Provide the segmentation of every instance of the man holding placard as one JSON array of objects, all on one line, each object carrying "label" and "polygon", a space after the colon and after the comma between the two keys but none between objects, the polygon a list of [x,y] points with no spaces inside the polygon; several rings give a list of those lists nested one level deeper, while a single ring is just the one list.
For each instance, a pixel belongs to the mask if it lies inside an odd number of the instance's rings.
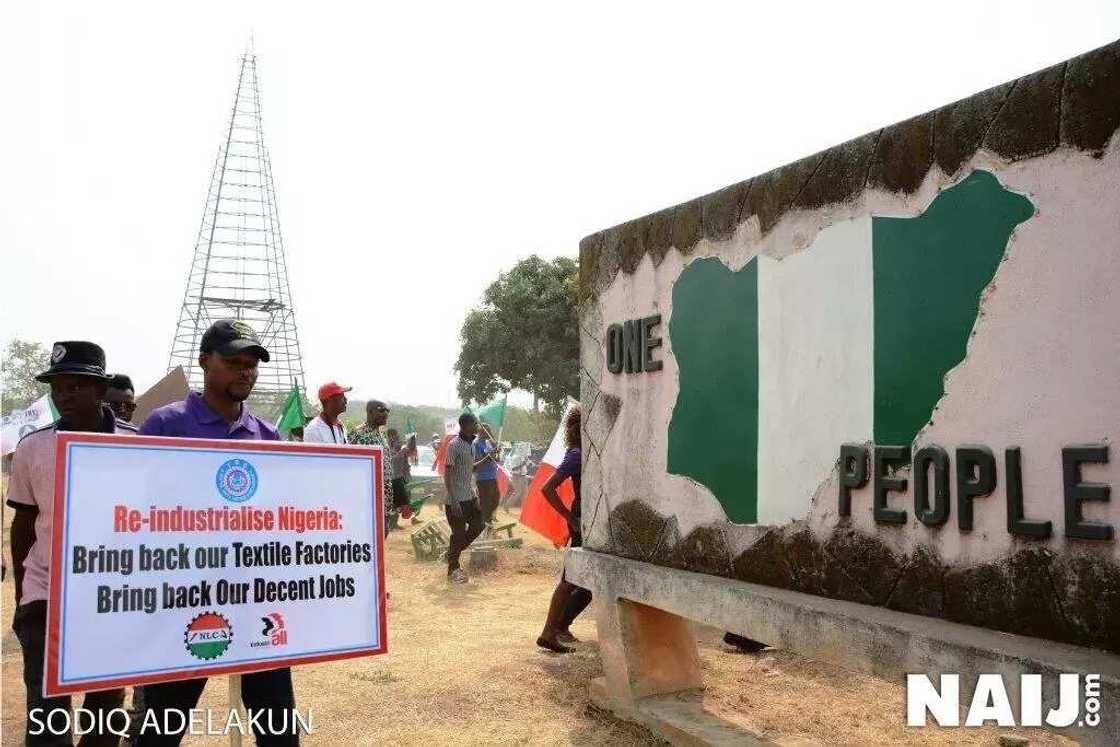
[{"label": "man holding placard", "polygon": [[[54,451],[51,498],[33,496],[36,507],[51,506],[45,629],[35,646],[25,610],[16,623],[33,674],[32,652],[43,649],[41,687],[44,698],[103,691],[138,685],[144,697],[144,712],[130,719],[124,711],[112,711],[103,720],[113,734],[129,733],[139,745],[178,745],[184,736],[253,734],[258,745],[298,745],[300,732],[313,733],[313,713],[296,711],[290,667],[386,653],[383,527],[385,456],[380,449],[342,444],[295,444],[280,442],[276,429],[252,415],[245,403],[256,384],[259,364],[270,355],[250,327],[237,320],[216,322],[201,339],[199,361],[204,389],[150,414],[139,436],[97,432],[52,434]],[[231,708],[197,708],[208,677],[231,674]],[[61,737],[86,733],[92,710],[76,709],[72,733],[67,710],[55,711]],[[64,402],[72,385],[60,378],[58,395]],[[22,466],[35,481],[42,464]],[[71,422],[72,403],[63,410]]]},{"label": "man holding placard", "polygon": [[[56,709],[64,710],[69,720],[70,696],[45,698],[43,694],[44,656],[47,622],[47,604],[55,499],[56,435],[60,430],[124,434],[135,433],[135,428],[116,419],[104,401],[110,378],[106,373],[104,352],[97,344],[84,341],[64,341],[53,345],[50,368],[35,378],[50,385],[52,399],[61,416],[59,420],[24,437],[17,445],[7,501],[16,511],[11,530],[11,545],[15,572],[16,604],[13,626],[22,649],[27,715],[26,744],[72,744],[69,733],[52,733],[41,728]],[[84,708],[101,716],[97,723],[102,723],[109,712],[120,707],[124,696],[123,688],[86,693]],[[101,737],[91,734],[83,744],[117,744],[117,737],[107,734]]]},{"label": "man holding placard", "polygon": [[[272,425],[250,413],[246,402],[256,382],[259,362],[269,362],[269,354],[250,325],[238,320],[219,320],[208,329],[201,339],[199,363],[204,372],[204,389],[202,393],[193,392],[183,401],[154,410],[139,431],[144,435],[218,439],[258,440],[280,441],[279,433]],[[295,708],[290,667],[243,674],[241,681],[243,702],[251,710],[288,712]],[[195,707],[206,684],[206,678],[198,678],[145,686],[145,704],[163,723],[165,711],[185,711]],[[298,734],[256,733],[257,743],[261,745],[298,745]],[[177,744],[183,736],[143,732],[139,738],[139,745]]]}]

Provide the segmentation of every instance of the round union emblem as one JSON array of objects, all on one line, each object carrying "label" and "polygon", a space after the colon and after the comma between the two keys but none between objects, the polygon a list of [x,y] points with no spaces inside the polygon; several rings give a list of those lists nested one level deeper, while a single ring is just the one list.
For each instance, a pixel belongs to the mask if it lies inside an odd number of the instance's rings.
[{"label": "round union emblem", "polygon": [[247,461],[243,459],[232,459],[223,463],[218,470],[216,476],[216,485],[219,492],[226,500],[237,503],[249,500],[254,494],[258,485],[258,477],[255,468]]},{"label": "round union emblem", "polygon": [[233,634],[232,627],[229,621],[224,615],[213,612],[205,612],[195,617],[188,625],[184,633],[184,641],[187,651],[196,658],[207,660],[217,659],[231,646]]}]

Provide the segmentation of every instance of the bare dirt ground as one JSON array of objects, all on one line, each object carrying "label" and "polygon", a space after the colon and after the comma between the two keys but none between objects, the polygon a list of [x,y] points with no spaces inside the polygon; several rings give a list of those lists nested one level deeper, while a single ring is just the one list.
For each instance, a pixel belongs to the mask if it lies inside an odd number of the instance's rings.
[{"label": "bare dirt ground", "polygon": [[[573,655],[557,656],[539,651],[534,645],[561,562],[561,554],[534,536],[526,536],[526,548],[503,553],[497,570],[475,576],[466,587],[447,586],[441,565],[414,560],[407,530],[390,534],[387,551],[389,655],[298,668],[294,674],[299,709],[312,711],[315,732],[302,740],[308,745],[449,745],[453,744],[606,745],[662,744],[646,730],[616,719],[588,705],[588,682],[601,673],[590,610],[572,629],[584,642]],[[708,698],[716,706],[742,715],[766,737],[787,744],[998,744],[998,737],[1009,729],[914,730],[904,726],[904,690],[901,685],[814,662],[780,650],[740,655],[721,645],[717,631],[700,630],[701,653]],[[3,744],[21,744],[24,701],[19,644],[10,630],[14,594],[10,572],[3,584],[2,693]],[[226,682],[224,677],[210,682],[199,707],[226,708]],[[1061,744],[1070,742],[1039,730],[1016,730],[1035,744]],[[192,738],[183,742],[192,745],[223,743],[218,739]],[[432,519],[433,506],[422,513]]]}]

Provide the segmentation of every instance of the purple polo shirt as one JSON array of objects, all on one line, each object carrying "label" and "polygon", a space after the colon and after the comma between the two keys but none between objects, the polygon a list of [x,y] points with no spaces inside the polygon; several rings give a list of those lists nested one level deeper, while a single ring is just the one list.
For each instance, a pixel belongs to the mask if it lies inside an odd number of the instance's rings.
[{"label": "purple polo shirt", "polygon": [[191,392],[185,400],[156,409],[149,415],[140,428],[140,434],[145,435],[196,438],[254,440],[281,440],[275,427],[253,415],[246,404],[242,403],[241,413],[238,419],[231,424],[209,407],[199,393]]}]

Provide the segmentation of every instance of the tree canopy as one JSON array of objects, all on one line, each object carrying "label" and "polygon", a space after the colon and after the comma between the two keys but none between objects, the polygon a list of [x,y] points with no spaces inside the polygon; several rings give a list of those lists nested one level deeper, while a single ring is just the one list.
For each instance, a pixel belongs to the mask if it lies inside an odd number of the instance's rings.
[{"label": "tree canopy", "polygon": [[458,378],[458,394],[465,401],[487,402],[498,392],[514,388],[526,390],[554,409],[561,407],[566,397],[578,397],[578,370],[579,340],[576,311],[577,261],[564,257],[547,260],[534,254],[500,275],[485,291],[482,304],[468,313],[460,332],[462,346],[455,368]]},{"label": "tree canopy", "polygon": [[[387,402],[391,410],[387,426],[398,429],[402,434],[407,432],[409,422],[417,433],[421,443],[427,443],[433,434],[444,434],[444,418],[459,416],[463,410],[423,405],[408,405],[399,403]],[[536,413],[508,404],[502,436],[503,441],[528,441],[537,446],[547,446],[557,427],[557,420],[544,413]],[[349,428],[354,428],[365,422],[365,400],[351,399],[343,418]],[[317,407],[307,412],[319,412]]]},{"label": "tree canopy", "polygon": [[48,392],[48,387],[44,384],[35,381],[35,376],[49,368],[49,351],[39,343],[18,339],[11,339],[4,349],[2,360],[2,402],[0,402],[0,411],[6,414],[16,409],[23,409]]}]

